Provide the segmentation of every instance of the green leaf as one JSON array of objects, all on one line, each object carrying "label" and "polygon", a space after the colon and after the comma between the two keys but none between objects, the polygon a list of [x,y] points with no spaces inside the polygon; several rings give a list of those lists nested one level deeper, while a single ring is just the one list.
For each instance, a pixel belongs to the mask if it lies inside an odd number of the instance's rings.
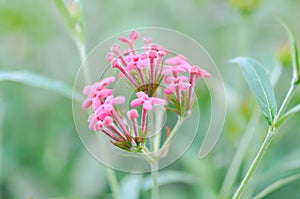
[{"label": "green leaf", "polygon": [[77,92],[75,90],[73,94],[73,89],[67,86],[61,82],[56,80],[52,80],[46,77],[27,71],[1,71],[0,69],[0,81],[10,81],[22,83],[26,85],[49,90],[56,92],[70,99],[74,98],[73,99],[78,101],[81,102],[83,101],[83,96]]},{"label": "green leaf", "polygon": [[292,116],[296,113],[300,111],[300,104],[296,105],[296,106],[292,108],[288,111],[279,119],[277,123],[277,127],[279,127],[281,125]]},{"label": "green leaf", "polygon": [[[188,174],[180,172],[174,171],[167,171],[163,172],[160,172],[158,178],[158,182],[159,186],[174,183],[178,183],[193,184],[197,183],[197,179],[195,176]],[[144,182],[142,183],[141,187],[144,191],[149,190],[152,188],[152,179],[150,175],[149,177],[145,178]]]},{"label": "green leaf", "polygon": [[282,21],[283,20],[277,19],[279,22],[285,29],[288,35],[289,39],[290,47],[290,51],[292,59],[293,67],[293,83],[298,84],[300,81],[300,70],[299,57],[299,53],[296,39],[295,38],[294,34],[291,30],[287,25],[287,24]]},{"label": "green leaf", "polygon": [[244,75],[250,88],[250,89],[255,97],[260,109],[268,124],[271,125],[277,112],[277,104],[274,92],[270,82],[266,73],[262,65],[255,60],[251,58],[245,57],[238,57],[229,61],[229,62],[234,63],[238,63],[241,67]]},{"label": "green leaf", "polygon": [[71,32],[75,31],[72,29],[74,29],[76,24],[76,20],[72,17],[71,16],[63,0],[56,0],[56,5],[60,13],[69,29],[73,31]]},{"label": "green leaf", "polygon": [[285,178],[278,180],[267,187],[254,197],[254,199],[261,199],[268,195],[269,194],[282,187],[292,182],[300,179],[300,174],[298,173],[299,174],[295,174],[286,178]]},{"label": "green leaf", "polygon": [[83,25],[82,14],[82,2],[78,0],[73,0],[71,4],[67,5],[64,1],[65,0],[56,0],[56,5],[62,17],[72,36],[79,42],[84,43],[85,36],[84,23]]}]

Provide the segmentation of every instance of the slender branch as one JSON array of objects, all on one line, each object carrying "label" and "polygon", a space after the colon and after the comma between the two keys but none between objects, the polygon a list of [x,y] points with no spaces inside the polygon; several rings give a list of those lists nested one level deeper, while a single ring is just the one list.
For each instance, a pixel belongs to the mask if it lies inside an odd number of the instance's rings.
[{"label": "slender branch", "polygon": [[244,134],[239,144],[239,145],[227,172],[221,188],[220,190],[221,190],[218,198],[227,198],[233,184],[238,174],[239,169],[243,160],[245,153],[246,153],[251,141],[255,130],[259,119],[259,112],[255,111],[252,116],[247,126]]},{"label": "slender branch", "polygon": [[153,182],[152,187],[152,199],[159,199],[159,193],[158,176],[158,170],[159,160],[157,159],[151,163],[151,173]]},{"label": "slender branch", "polygon": [[108,180],[112,193],[114,199],[121,199],[120,194],[117,178],[113,169],[106,167],[105,169]]},{"label": "slender branch", "polygon": [[176,124],[175,125],[170,135],[163,144],[161,148],[160,149],[160,153],[159,157],[162,153],[163,155],[163,153],[165,149],[170,143],[175,136],[177,132],[177,131],[181,125],[183,121],[183,118],[179,117]]},{"label": "slender branch", "polygon": [[288,91],[286,96],[285,97],[279,110],[274,121],[274,123],[275,123],[279,120],[286,109],[293,94],[294,94],[295,88],[295,86],[292,82],[291,85]]},{"label": "slender branch", "polygon": [[270,127],[269,128],[267,135],[264,140],[264,141],[259,150],[256,156],[251,165],[239,186],[234,195],[232,199],[236,199],[240,198],[240,197],[249,181],[254,172],[257,167],[263,156],[267,150],[275,134],[274,128]]}]

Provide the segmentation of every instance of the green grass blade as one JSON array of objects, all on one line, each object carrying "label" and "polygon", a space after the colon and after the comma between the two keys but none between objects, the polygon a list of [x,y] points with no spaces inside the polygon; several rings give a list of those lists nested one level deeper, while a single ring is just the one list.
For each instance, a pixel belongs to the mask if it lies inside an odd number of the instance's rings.
[{"label": "green grass blade", "polygon": [[82,102],[83,100],[83,96],[77,92],[75,90],[73,94],[73,89],[67,86],[63,83],[57,80],[53,80],[43,76],[27,71],[2,71],[1,69],[0,74],[0,81],[9,81],[21,83],[26,85],[49,90],[56,92],[70,99],[75,98],[73,99]]}]

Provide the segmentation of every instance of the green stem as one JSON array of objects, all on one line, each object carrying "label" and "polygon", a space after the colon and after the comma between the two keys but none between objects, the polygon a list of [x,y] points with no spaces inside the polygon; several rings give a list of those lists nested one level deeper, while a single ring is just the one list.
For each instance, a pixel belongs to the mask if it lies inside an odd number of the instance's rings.
[{"label": "green stem", "polygon": [[80,58],[82,65],[82,67],[81,65],[83,72],[84,80],[86,84],[90,84],[91,82],[89,70],[87,60],[86,61],[87,57],[86,48],[85,44],[82,43],[78,41],[76,43],[75,41],[78,50],[79,56],[80,54]]},{"label": "green stem", "polygon": [[119,199],[121,198],[120,195],[117,179],[117,178],[113,169],[106,167],[105,169],[108,180],[112,193],[114,199]]},{"label": "green stem", "polygon": [[158,171],[159,161],[160,160],[156,159],[155,160],[151,162],[151,173],[153,182],[152,185],[152,199],[159,199],[159,193],[158,176]]},{"label": "green stem", "polygon": [[181,125],[183,121],[183,118],[179,117],[176,124],[175,125],[170,135],[163,144],[161,148],[160,149],[160,153],[159,157],[162,153],[163,155],[163,153],[165,149],[170,143],[175,136],[177,132],[177,131]]},{"label": "green stem", "polygon": [[269,127],[267,135],[264,140],[263,144],[261,146],[256,156],[247,172],[239,186],[234,195],[232,199],[239,199],[249,181],[254,172],[258,165],[268,148],[275,134],[275,132],[273,128],[271,127]]},{"label": "green stem", "polygon": [[247,172],[243,179],[238,188],[234,194],[233,199],[239,199],[241,195],[258,165],[269,146],[273,138],[276,133],[277,121],[280,121],[280,119],[287,107],[291,98],[292,97],[296,87],[294,83],[291,83],[291,85],[286,95],[274,120],[272,124],[272,126],[269,126],[267,135],[257,154],[255,158],[251,164],[250,167]]},{"label": "green stem", "polygon": [[280,108],[274,121],[274,124],[280,119],[289,103],[290,100],[295,90],[295,86],[292,82],[291,85],[288,91],[288,92],[285,97],[282,103],[281,108]]},{"label": "green stem", "polygon": [[219,194],[218,198],[227,198],[233,184],[238,174],[238,172],[245,154],[246,154],[248,148],[254,134],[255,127],[256,127],[258,122],[259,116],[259,112],[255,111],[250,120],[250,121],[247,126],[244,134],[239,144],[239,145],[227,172],[221,188],[220,194]]}]

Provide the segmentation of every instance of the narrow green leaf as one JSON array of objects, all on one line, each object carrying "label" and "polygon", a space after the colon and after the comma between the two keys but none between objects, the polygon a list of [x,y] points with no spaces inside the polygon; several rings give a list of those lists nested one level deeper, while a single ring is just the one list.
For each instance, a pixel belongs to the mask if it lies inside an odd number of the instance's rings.
[{"label": "narrow green leaf", "polygon": [[296,106],[292,108],[288,111],[279,119],[277,123],[277,127],[279,127],[281,125],[292,116],[296,113],[300,111],[300,104],[296,105]]},{"label": "narrow green leaf", "polygon": [[[197,183],[197,178],[194,176],[180,172],[174,171],[168,171],[164,172],[160,172],[159,176],[158,177],[158,182],[159,186],[174,183],[178,183],[193,184]],[[152,179],[150,175],[149,177],[145,178],[145,179],[142,184],[141,187],[144,191],[148,190],[152,188]]]},{"label": "narrow green leaf", "polygon": [[229,61],[229,62],[234,63],[238,63],[241,67],[244,75],[250,88],[250,89],[255,97],[260,109],[268,124],[271,125],[277,112],[277,104],[274,92],[268,77],[262,65],[255,60],[251,58],[245,57],[238,57]]},{"label": "narrow green leaf", "polygon": [[50,90],[58,93],[70,99],[75,98],[73,99],[81,102],[83,99],[82,95],[75,91],[73,94],[73,89],[67,86],[61,82],[56,80],[52,80],[46,77],[27,71],[0,71],[0,81],[10,81],[22,83],[31,86],[44,89]]},{"label": "narrow green leaf", "polygon": [[71,16],[63,0],[56,0],[56,5],[62,17],[69,29],[73,32],[76,24],[76,20],[73,18]]},{"label": "narrow green leaf", "polygon": [[82,1],[78,0],[73,0],[71,4],[67,4],[62,0],[56,0],[56,5],[62,17],[72,36],[79,42],[84,43],[85,36],[85,32],[83,20],[82,11]]},{"label": "narrow green leaf", "polygon": [[287,184],[300,179],[300,174],[298,173],[299,174],[295,174],[286,178],[278,180],[267,187],[254,197],[254,199],[261,199],[263,198],[274,191],[286,185],[287,185]]},{"label": "narrow green leaf", "polygon": [[296,39],[295,38],[294,34],[288,26],[288,25],[281,20],[279,19],[277,19],[279,22],[285,29],[288,35],[290,44],[290,51],[292,59],[293,67],[293,83],[298,84],[300,81],[300,70],[299,57],[299,53]]}]

